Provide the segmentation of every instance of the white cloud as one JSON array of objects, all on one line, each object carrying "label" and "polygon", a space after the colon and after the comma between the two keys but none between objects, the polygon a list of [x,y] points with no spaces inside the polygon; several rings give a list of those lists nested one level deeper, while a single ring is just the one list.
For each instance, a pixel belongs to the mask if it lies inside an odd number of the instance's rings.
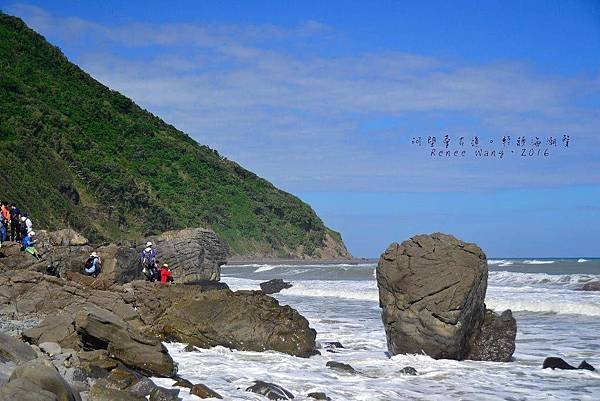
[{"label": "white cloud", "polygon": [[[118,26],[108,26],[78,18],[54,16],[37,7],[16,4],[9,11],[22,17],[36,30],[67,45],[85,43],[91,49],[75,54],[75,61],[103,83],[120,91],[195,137],[288,189],[326,188],[363,190],[446,189],[485,189],[539,184],[542,176],[544,185],[562,185],[566,183],[599,183],[600,177],[588,173],[600,167],[588,148],[582,150],[584,157],[563,156],[563,168],[546,177],[544,172],[553,167],[544,161],[536,164],[463,162],[441,164],[406,149],[393,140],[394,135],[410,135],[392,130],[362,132],[363,121],[376,118],[441,119],[450,114],[467,115],[478,121],[477,127],[495,134],[537,134],[567,130],[582,141],[599,146],[600,112],[572,104],[580,94],[599,96],[599,78],[545,76],[518,62],[470,65],[392,50],[333,57],[326,49],[306,52],[295,47],[308,37],[335,37],[335,32],[329,27],[313,20],[295,27],[174,24],[155,25],[135,23]],[[452,125],[467,131],[470,126]],[[128,52],[136,47],[143,52]]]}]

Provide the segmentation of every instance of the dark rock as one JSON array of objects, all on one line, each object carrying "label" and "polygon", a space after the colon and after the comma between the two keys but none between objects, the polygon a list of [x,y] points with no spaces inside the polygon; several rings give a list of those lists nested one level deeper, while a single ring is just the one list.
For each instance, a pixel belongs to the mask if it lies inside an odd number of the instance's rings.
[{"label": "dark rock", "polygon": [[287,400],[294,399],[293,394],[278,385],[261,381],[255,381],[255,384],[247,388],[246,391],[247,391],[263,395],[272,400]]},{"label": "dark rock", "polygon": [[593,371],[595,371],[595,368],[584,360],[580,364],[577,368],[578,369]]},{"label": "dark rock", "polygon": [[221,345],[230,348],[249,351],[258,351],[273,350],[301,357],[308,357],[314,354],[316,332],[309,327],[309,322],[295,310],[288,306],[280,306],[276,300],[259,292],[222,290],[202,293],[191,299],[181,301],[166,311],[156,322],[156,329],[168,340],[187,343],[203,348],[208,348]]},{"label": "dark rock", "polygon": [[351,365],[344,363],[333,361],[327,361],[326,366],[333,369],[350,373],[357,373],[357,372]]},{"label": "dark rock", "polygon": [[[14,392],[12,400],[28,399],[15,397],[20,391],[18,390],[24,387],[29,390],[36,389],[48,392],[54,395],[56,401],[81,401],[79,393],[72,389],[70,385],[64,380],[54,366],[50,366],[46,364],[41,360],[33,360],[18,366],[11,375],[7,384],[3,388],[9,386],[9,392]],[[1,391],[0,394],[5,394]]]},{"label": "dark rock", "polygon": [[149,401],[179,401],[179,395],[180,389],[168,389],[160,387],[157,387],[151,391],[149,398]]},{"label": "dark rock", "polygon": [[332,399],[325,394],[326,393],[320,392],[314,392],[308,394],[308,397],[318,400],[332,401],[330,400]]},{"label": "dark rock", "polygon": [[500,315],[490,310],[486,310],[484,321],[480,329],[479,333],[473,336],[474,340],[466,359],[482,361],[493,361],[508,362],[512,360],[512,356],[515,350],[515,341],[517,329],[517,324],[510,310],[506,310]]},{"label": "dark rock", "polygon": [[195,384],[191,389],[190,394],[195,395],[202,399],[210,398],[214,398],[221,399],[224,398],[219,394],[203,384]]},{"label": "dark rock", "polygon": [[34,386],[30,382],[20,379],[16,379],[0,387],[0,401],[57,401],[57,396],[53,393]]},{"label": "dark rock", "polygon": [[36,352],[27,344],[3,333],[0,333],[0,362],[5,361],[11,361],[17,363],[23,363],[37,358]]},{"label": "dark rock", "polygon": [[573,366],[569,364],[561,358],[557,357],[549,357],[544,360],[543,365],[543,369],[549,368],[553,369],[572,370],[577,369]]},{"label": "dark rock", "polygon": [[193,346],[194,345],[188,344],[184,349],[185,352],[198,352],[199,350],[198,348]]},{"label": "dark rock", "polygon": [[593,281],[591,282],[585,283],[581,288],[580,290],[587,291],[600,291],[600,281]]},{"label": "dark rock", "polygon": [[[166,232],[156,237],[148,238],[154,243],[160,263],[167,262],[172,270],[174,280],[178,283],[195,282],[205,280],[220,281],[220,266],[226,263],[229,250],[226,244],[211,230],[200,228],[189,228],[183,230]],[[143,250],[144,244],[140,244],[138,251]]]},{"label": "dark rock", "polygon": [[[486,256],[477,245],[463,242],[450,235],[437,233],[430,235],[418,235],[400,244],[392,243],[381,257],[376,270],[383,321],[390,354],[415,354],[423,352],[436,359],[463,359],[469,356],[470,347],[481,332],[476,353],[480,359],[501,357],[504,361],[511,344],[504,344],[511,336],[500,336],[497,330],[509,320],[489,317],[488,324],[481,329],[486,314],[484,301],[488,275]],[[494,350],[490,340],[495,336],[502,339],[501,350]]]},{"label": "dark rock", "polygon": [[417,370],[413,367],[408,366],[406,367],[405,367],[399,371],[400,374],[409,375],[416,375],[418,374]]},{"label": "dark rock", "polygon": [[324,349],[330,349],[345,348],[340,342],[334,341],[336,342],[323,342],[322,344]]},{"label": "dark rock", "polygon": [[174,382],[172,386],[175,387],[181,387],[190,389],[193,387],[193,383],[186,379],[181,377],[176,377],[176,379],[175,384]]},{"label": "dark rock", "polygon": [[88,401],[147,401],[146,397],[132,393],[128,391],[105,387],[101,385],[101,383],[96,382],[92,387],[89,394]]},{"label": "dark rock", "polygon": [[260,287],[263,293],[268,294],[272,294],[279,293],[281,290],[291,288],[293,285],[281,279],[273,279],[266,282],[260,283]]}]

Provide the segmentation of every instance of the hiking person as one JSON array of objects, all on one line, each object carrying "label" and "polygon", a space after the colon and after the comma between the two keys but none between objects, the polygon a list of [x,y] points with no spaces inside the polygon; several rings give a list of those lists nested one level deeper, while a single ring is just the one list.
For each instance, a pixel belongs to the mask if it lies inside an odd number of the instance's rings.
[{"label": "hiking person", "polygon": [[12,241],[19,242],[21,241],[20,224],[20,211],[17,207],[15,203],[11,203],[9,211],[10,215],[10,238]]},{"label": "hiking person", "polygon": [[24,236],[32,231],[33,231],[33,225],[31,219],[29,218],[27,213],[24,213],[21,217],[21,228],[22,236]]},{"label": "hiking person", "polygon": [[165,263],[161,266],[160,271],[160,282],[163,283],[167,283],[167,282],[171,283],[174,281],[172,275],[172,273],[167,263]]},{"label": "hiking person", "polygon": [[7,232],[10,222],[10,214],[9,207],[8,203],[4,202],[2,202],[0,206],[0,220],[4,220],[3,221],[7,229]]},{"label": "hiking person", "polygon": [[147,242],[146,247],[140,254],[140,262],[142,266],[142,271],[148,280],[152,282],[160,279],[159,278],[157,263],[156,258],[156,251],[152,248],[153,246],[152,242]]},{"label": "hiking person", "polygon": [[6,225],[4,219],[0,218],[0,248],[2,245],[2,243],[6,241],[8,236]]},{"label": "hiking person", "polygon": [[84,270],[85,274],[97,278],[101,271],[101,261],[99,256],[96,252],[92,252],[86,262],[85,261]]},{"label": "hiking person", "polygon": [[22,240],[22,250],[30,254],[36,258],[37,260],[41,260],[41,257],[37,251],[35,247],[36,243],[37,243],[37,239],[35,239],[35,232],[31,231],[33,232],[28,233]]}]

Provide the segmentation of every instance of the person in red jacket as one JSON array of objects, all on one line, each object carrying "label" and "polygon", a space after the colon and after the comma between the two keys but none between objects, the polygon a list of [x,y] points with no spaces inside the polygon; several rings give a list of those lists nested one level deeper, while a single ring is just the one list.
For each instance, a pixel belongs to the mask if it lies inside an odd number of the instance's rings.
[{"label": "person in red jacket", "polygon": [[171,272],[167,263],[165,263],[161,266],[160,271],[160,279],[161,283],[173,282],[172,272]]}]

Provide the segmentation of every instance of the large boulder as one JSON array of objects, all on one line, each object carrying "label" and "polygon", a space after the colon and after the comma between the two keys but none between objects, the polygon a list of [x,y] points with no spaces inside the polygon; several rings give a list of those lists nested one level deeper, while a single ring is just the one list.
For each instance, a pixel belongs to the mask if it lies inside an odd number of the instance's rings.
[{"label": "large boulder", "polygon": [[585,283],[580,289],[580,290],[585,291],[600,291],[600,281],[590,281],[592,282]]},{"label": "large boulder", "polygon": [[309,322],[295,310],[288,306],[280,306],[278,301],[259,292],[222,290],[198,294],[196,297],[179,302],[168,309],[157,321],[157,330],[167,339],[206,348],[220,345],[239,350],[256,351],[274,350],[296,356],[309,357],[315,353],[315,342],[316,332],[309,327]]},{"label": "large boulder", "polygon": [[[207,280],[214,281],[220,281],[220,266],[226,263],[229,250],[226,244],[211,230],[200,228],[189,228],[181,230],[166,232],[158,236],[149,238],[155,245],[160,263],[168,263],[172,271],[175,282],[183,283]],[[141,244],[137,248],[141,252],[145,244]]]},{"label": "large boulder", "polygon": [[24,331],[23,335],[27,341],[37,344],[50,341],[58,343],[62,346],[84,351],[97,350],[107,350],[111,357],[136,370],[150,375],[169,377],[175,374],[175,366],[166,349],[159,340],[152,336],[139,332],[115,314],[109,311],[90,304],[79,306],[77,311],[68,310],[64,313],[56,316],[49,316],[40,326]]},{"label": "large boulder", "polygon": [[[488,270],[486,256],[477,245],[463,242],[450,235],[435,233],[431,235],[418,235],[400,244],[392,243],[380,258],[376,271],[382,315],[389,350],[392,354],[423,353],[437,359],[463,359],[469,356],[472,344],[476,344],[472,355],[482,360],[507,360],[507,353],[514,351],[514,335],[499,336],[498,327],[511,326],[507,315],[500,319],[489,313],[487,323],[482,328],[486,315],[484,300],[487,287]],[[503,350],[492,350],[496,345],[490,343],[490,338],[500,338],[504,341],[498,346]]]},{"label": "large boulder", "polygon": [[5,401],[49,400],[56,401],[81,401],[80,395],[63,379],[54,366],[39,359],[18,366],[11,375],[8,383],[0,388],[0,400]]}]

